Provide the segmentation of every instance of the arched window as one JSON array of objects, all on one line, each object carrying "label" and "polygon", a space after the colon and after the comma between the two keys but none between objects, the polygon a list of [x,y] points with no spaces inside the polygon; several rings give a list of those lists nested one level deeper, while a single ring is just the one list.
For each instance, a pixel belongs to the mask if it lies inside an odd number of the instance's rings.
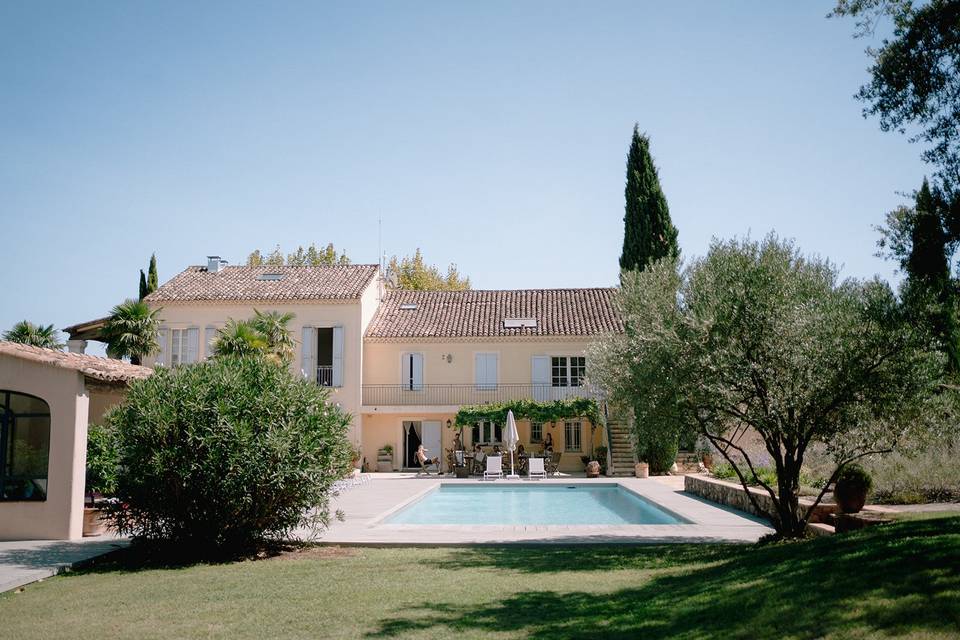
[{"label": "arched window", "polygon": [[50,406],[40,398],[12,391],[0,390],[0,501],[45,500],[47,495],[48,462],[50,438]]}]

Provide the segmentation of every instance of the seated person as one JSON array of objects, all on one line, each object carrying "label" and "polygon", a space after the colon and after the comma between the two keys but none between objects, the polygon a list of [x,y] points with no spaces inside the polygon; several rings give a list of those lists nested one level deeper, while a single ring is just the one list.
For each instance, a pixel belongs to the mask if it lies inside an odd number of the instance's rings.
[{"label": "seated person", "polygon": [[426,467],[430,465],[436,465],[439,474],[440,466],[440,457],[428,458],[426,454],[427,451],[421,443],[416,452],[416,457],[422,468],[426,471]]},{"label": "seated person", "polygon": [[517,451],[517,455],[520,456],[525,456],[527,455],[525,451],[524,445],[522,443],[518,445]]},{"label": "seated person", "polygon": [[474,472],[482,473],[485,467],[484,463],[486,456],[482,449],[481,444],[476,444],[474,450]]},{"label": "seated person", "polygon": [[552,436],[553,434],[547,433],[544,439],[543,444],[543,449],[545,454],[549,455],[553,450],[554,446]]},{"label": "seated person", "polygon": [[495,456],[502,456],[502,452],[499,444],[495,444],[493,448],[493,452],[492,455]]},{"label": "seated person", "polygon": [[522,474],[526,472],[528,456],[523,445],[524,444],[519,444],[517,450],[518,463],[519,469]]}]

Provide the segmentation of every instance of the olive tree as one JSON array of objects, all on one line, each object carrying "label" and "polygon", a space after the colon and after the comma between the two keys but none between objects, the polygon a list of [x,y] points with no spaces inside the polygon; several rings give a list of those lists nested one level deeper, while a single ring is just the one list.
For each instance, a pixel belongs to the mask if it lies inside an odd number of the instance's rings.
[{"label": "olive tree", "polygon": [[[619,299],[628,329],[622,336],[612,336],[594,346],[589,375],[615,405],[632,408],[637,431],[697,429],[733,467],[742,485],[759,484],[770,496],[774,508],[768,511],[751,495],[752,506],[769,517],[780,535],[790,537],[801,536],[813,508],[799,509],[800,474],[805,455],[815,446],[826,449],[835,463],[831,481],[845,465],[863,456],[890,451],[912,431],[925,428],[944,362],[922,330],[904,320],[902,308],[887,285],[878,281],[839,280],[837,268],[823,259],[803,257],[793,244],[772,235],[760,242],[746,240],[714,241],[707,255],[684,268],[667,259],[640,273],[625,274]],[[757,454],[744,445],[746,434],[759,438],[777,473],[775,486],[759,477]]]}]

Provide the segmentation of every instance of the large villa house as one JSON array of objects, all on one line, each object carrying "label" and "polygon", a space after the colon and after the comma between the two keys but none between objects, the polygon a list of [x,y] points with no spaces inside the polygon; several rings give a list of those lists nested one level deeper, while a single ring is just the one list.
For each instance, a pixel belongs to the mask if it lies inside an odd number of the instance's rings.
[{"label": "large villa house", "polygon": [[[147,303],[161,312],[160,351],[143,362],[148,366],[175,366],[208,358],[218,330],[230,319],[248,319],[256,309],[294,313],[290,326],[297,343],[292,369],[329,390],[331,400],[353,416],[350,439],[361,450],[369,469],[375,468],[380,448],[392,445],[394,470],[416,467],[414,452],[421,441],[433,456],[451,448],[458,429],[451,428],[459,406],[526,398],[542,401],[588,394],[583,385],[588,344],[602,334],[624,331],[611,288],[441,291],[400,290],[387,288],[377,265],[302,267],[278,266],[232,266],[213,255],[204,266],[190,266],[146,297]],[[554,423],[518,422],[521,442],[535,448],[549,432],[561,457],[560,470],[582,470],[581,458],[609,440],[605,430],[582,419]],[[492,446],[501,440],[503,425],[484,422],[464,430],[464,445]],[[70,341],[71,351],[82,351],[82,340]]]}]

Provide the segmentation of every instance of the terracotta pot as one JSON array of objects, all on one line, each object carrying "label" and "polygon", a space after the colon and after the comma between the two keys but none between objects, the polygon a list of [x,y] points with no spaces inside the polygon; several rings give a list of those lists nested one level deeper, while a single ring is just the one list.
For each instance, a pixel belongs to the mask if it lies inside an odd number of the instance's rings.
[{"label": "terracotta pot", "polygon": [[858,484],[853,484],[840,480],[836,484],[833,494],[838,507],[841,512],[850,514],[860,512],[865,504],[867,495],[867,490],[862,486]]},{"label": "terracotta pot", "polygon": [[647,478],[649,475],[649,464],[645,462],[638,462],[635,466],[635,476],[638,478]]},{"label": "terracotta pot", "polygon": [[600,467],[599,462],[595,461],[589,461],[586,466],[586,476],[589,478],[598,478],[600,474]]},{"label": "terracotta pot", "polygon": [[704,466],[708,469],[712,469],[713,465],[713,459],[712,454],[708,453],[704,453],[701,460]]},{"label": "terracotta pot", "polygon": [[102,518],[103,514],[101,509],[94,507],[84,507],[82,536],[95,536],[102,535],[107,532],[107,522]]}]

